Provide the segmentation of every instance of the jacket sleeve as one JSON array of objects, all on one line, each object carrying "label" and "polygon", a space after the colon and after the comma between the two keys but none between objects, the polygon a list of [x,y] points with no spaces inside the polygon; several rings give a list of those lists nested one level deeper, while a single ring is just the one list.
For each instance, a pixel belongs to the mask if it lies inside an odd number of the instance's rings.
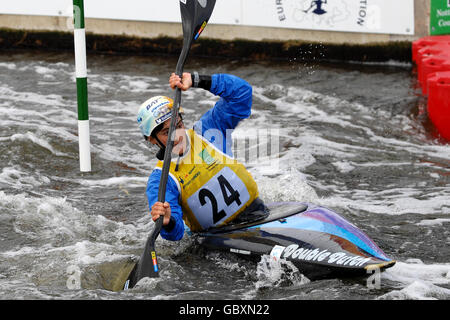
[{"label": "jacket sleeve", "polygon": [[[162,227],[160,234],[165,240],[177,241],[183,238],[185,229],[183,220],[182,219],[182,210],[179,201],[180,194],[177,184],[169,174],[167,182],[165,201],[169,203],[171,208],[171,220],[174,220],[170,224],[172,229],[168,231],[167,227]],[[153,205],[158,199],[158,193],[161,175],[162,171],[158,168],[154,169],[149,178],[146,191],[150,210]]]},{"label": "jacket sleeve", "polygon": [[235,76],[226,74],[214,74],[211,78],[211,87],[210,92],[221,97],[213,108],[207,111],[194,126],[195,131],[203,136],[216,147],[228,155],[232,157],[231,150],[231,134],[241,120],[249,117],[251,113],[252,99],[252,87],[244,80]]}]

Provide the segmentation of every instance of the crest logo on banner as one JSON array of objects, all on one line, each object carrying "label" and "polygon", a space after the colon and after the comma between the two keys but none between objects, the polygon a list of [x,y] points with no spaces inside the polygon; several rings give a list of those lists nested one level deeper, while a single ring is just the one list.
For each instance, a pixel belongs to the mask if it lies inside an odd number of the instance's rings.
[{"label": "crest logo on banner", "polygon": [[311,12],[318,15],[320,15],[325,14],[326,12],[322,7],[322,5],[327,3],[327,0],[323,1],[324,0],[318,0],[316,1],[312,1],[310,7],[303,12],[307,13],[311,11],[311,9],[315,9]]}]

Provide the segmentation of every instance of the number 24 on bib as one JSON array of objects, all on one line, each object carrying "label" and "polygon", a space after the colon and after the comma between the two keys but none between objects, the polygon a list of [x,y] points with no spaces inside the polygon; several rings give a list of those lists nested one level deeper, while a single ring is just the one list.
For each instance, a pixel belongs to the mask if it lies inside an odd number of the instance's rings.
[{"label": "number 24 on bib", "polygon": [[228,167],[225,167],[214,176],[197,191],[188,198],[187,202],[189,207],[197,220],[203,229],[218,225],[234,214],[248,202],[250,195],[243,181]]}]

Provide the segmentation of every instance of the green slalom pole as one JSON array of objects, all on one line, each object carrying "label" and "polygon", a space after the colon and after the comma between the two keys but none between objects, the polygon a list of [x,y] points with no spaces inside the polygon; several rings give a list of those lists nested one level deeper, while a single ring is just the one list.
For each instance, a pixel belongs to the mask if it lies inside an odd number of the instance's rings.
[{"label": "green slalom pole", "polygon": [[91,172],[90,138],[88,104],[87,73],[86,44],[84,13],[84,0],[73,0],[74,20],[74,37],[75,57],[76,79],[77,95],[78,117],[79,152],[80,162],[80,171],[85,172]]}]

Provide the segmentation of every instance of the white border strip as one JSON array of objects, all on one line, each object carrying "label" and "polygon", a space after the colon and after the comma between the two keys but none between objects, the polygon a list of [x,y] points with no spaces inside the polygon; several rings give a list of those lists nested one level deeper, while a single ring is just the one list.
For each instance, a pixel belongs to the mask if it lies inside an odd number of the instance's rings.
[{"label": "white border strip", "polygon": [[91,171],[91,162],[90,141],[90,137],[89,120],[79,120],[78,123],[79,145],[80,168],[80,171],[85,172]]},{"label": "white border strip", "polygon": [[87,78],[87,69],[86,46],[86,42],[85,29],[75,29],[74,32],[75,57],[76,77],[79,78]]}]

